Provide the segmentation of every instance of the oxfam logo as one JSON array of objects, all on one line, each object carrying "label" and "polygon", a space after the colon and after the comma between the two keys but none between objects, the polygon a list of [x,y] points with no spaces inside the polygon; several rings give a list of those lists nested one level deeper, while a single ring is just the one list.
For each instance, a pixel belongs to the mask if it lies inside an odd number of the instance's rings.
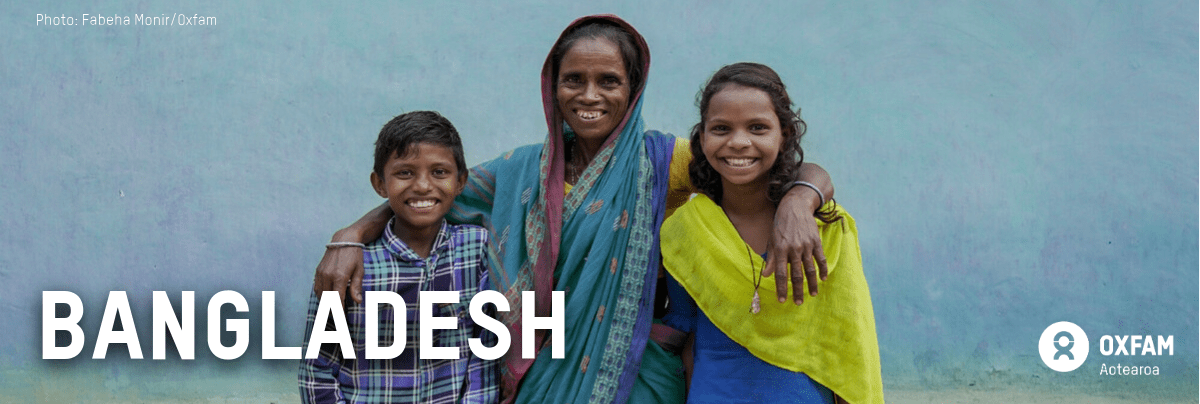
[{"label": "oxfam logo", "polygon": [[1075,370],[1083,364],[1089,352],[1089,343],[1086,333],[1074,323],[1064,321],[1052,324],[1043,331],[1038,343],[1039,354],[1044,363],[1053,370],[1060,372],[1067,372]]}]

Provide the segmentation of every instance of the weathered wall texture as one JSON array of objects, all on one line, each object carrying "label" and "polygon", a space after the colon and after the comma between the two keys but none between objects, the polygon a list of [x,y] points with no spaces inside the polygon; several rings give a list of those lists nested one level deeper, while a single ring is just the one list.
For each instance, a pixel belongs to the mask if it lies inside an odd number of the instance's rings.
[{"label": "weathered wall texture", "polygon": [[[1197,131],[1197,4],[1189,1],[1011,2],[947,1],[892,2],[791,1],[742,7],[719,4],[563,6],[556,2],[341,5],[313,2],[273,5],[115,1],[104,4],[17,2],[0,6],[0,128],[0,325],[0,401],[180,401],[245,397],[294,399],[294,361],[261,361],[258,326],[245,357],[227,363],[210,355],[204,331],[207,300],[219,290],[237,290],[250,300],[252,322],[258,323],[261,290],[276,291],[279,345],[299,345],[313,270],[331,233],[380,201],[368,186],[372,143],[381,125],[397,113],[421,109],[439,109],[460,128],[471,165],[544,136],[537,77],[543,58],[562,27],[578,15],[617,12],[644,32],[654,55],[644,113],[649,126],[682,135],[697,119],[693,98],[704,80],[721,65],[738,61],[761,61],[780,71],[809,124],[808,157],[832,172],[839,202],[856,215],[874,303],[887,389],[1046,389],[1194,397],[1197,377]],[[130,360],[124,348],[111,349],[106,360],[90,359],[108,291],[128,291],[144,353],[149,357],[151,291],[168,291],[178,308],[180,290],[197,291],[197,361]],[[1045,326],[1063,320],[1079,324],[1094,341],[1102,335],[1174,335],[1174,356],[1103,357],[1096,350],[1076,372],[1060,374],[1041,364],[1035,344]],[[86,345],[80,357],[65,361],[41,360],[41,291],[70,290],[83,298]],[[119,15],[215,17],[213,26],[38,26],[37,15]],[[1159,377],[1099,376],[1100,363],[1160,366]]]}]

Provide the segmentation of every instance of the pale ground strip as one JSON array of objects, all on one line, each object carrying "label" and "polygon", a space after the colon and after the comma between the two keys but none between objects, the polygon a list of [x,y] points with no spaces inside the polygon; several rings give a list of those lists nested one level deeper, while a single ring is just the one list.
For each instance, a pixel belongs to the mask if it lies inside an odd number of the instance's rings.
[{"label": "pale ground strip", "polygon": [[[926,391],[889,390],[885,392],[886,402],[892,404],[992,404],[1030,403],[1047,404],[1116,404],[1177,403],[1199,403],[1200,399],[1168,399],[1139,396],[1116,397],[1108,396],[1096,396],[1047,392],[1033,392],[1021,390],[983,391],[974,390]],[[234,397],[185,400],[136,400],[132,402],[145,403],[178,404],[272,404],[297,403],[301,401],[298,394],[265,394]],[[132,401],[118,400],[111,401],[99,400],[84,402],[103,403],[128,403]],[[49,400],[44,402],[59,402],[50,397],[42,397]],[[0,402],[8,402],[4,398],[0,398]]]},{"label": "pale ground strip", "polygon": [[1093,395],[1047,391],[1013,390],[999,390],[985,391],[964,389],[964,390],[915,391],[909,390],[885,390],[885,401],[890,404],[990,404],[994,403],[1081,404],[1134,404],[1177,403],[1200,403],[1200,398],[1169,398],[1140,395]]},{"label": "pale ground strip", "polygon": [[[131,403],[196,404],[224,403],[235,404],[279,404],[300,402],[295,376],[273,370],[265,371],[271,378],[255,372],[240,375],[228,368],[221,376],[177,381],[139,381],[138,375],[89,373],[84,375],[73,374],[68,367],[65,372],[47,368],[45,372],[0,371],[0,403]],[[1093,404],[1200,403],[1200,386],[1189,383],[1182,385],[1163,385],[1159,389],[1133,388],[1138,392],[1127,392],[1128,386],[1112,383],[1089,388],[1077,385],[1063,386],[978,386],[955,388],[885,387],[885,401],[892,404],[988,404],[992,403]]]}]

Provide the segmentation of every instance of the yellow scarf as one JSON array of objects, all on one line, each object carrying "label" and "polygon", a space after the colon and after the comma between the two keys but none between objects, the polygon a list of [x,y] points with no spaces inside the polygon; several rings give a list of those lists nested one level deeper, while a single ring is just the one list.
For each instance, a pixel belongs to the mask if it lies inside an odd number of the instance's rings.
[{"label": "yellow scarf", "polygon": [[802,306],[775,301],[775,277],[763,278],[759,290],[762,297],[761,311],[755,315],[749,312],[754,291],[751,263],[757,274],[765,263],[757,254],[747,254],[747,246],[719,206],[703,195],[697,195],[663,223],[661,232],[663,264],[695,300],[698,306],[723,333],[762,360],[785,369],[804,373],[851,403],[883,403],[881,372],[873,312],[869,291],[863,272],[855,223],[848,213],[838,207],[837,214],[843,219],[830,224],[818,223],[829,272],[828,279],[819,284],[819,296],[806,298]]}]

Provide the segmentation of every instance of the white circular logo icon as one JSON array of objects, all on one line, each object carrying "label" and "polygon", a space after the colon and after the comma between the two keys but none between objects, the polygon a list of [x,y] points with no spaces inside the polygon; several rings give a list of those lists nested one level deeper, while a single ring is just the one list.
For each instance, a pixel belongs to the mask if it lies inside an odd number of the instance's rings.
[{"label": "white circular logo icon", "polygon": [[1044,363],[1053,370],[1060,372],[1069,372],[1075,370],[1083,364],[1089,352],[1089,341],[1084,331],[1074,323],[1063,321],[1052,324],[1043,331],[1038,343],[1039,354]]}]

